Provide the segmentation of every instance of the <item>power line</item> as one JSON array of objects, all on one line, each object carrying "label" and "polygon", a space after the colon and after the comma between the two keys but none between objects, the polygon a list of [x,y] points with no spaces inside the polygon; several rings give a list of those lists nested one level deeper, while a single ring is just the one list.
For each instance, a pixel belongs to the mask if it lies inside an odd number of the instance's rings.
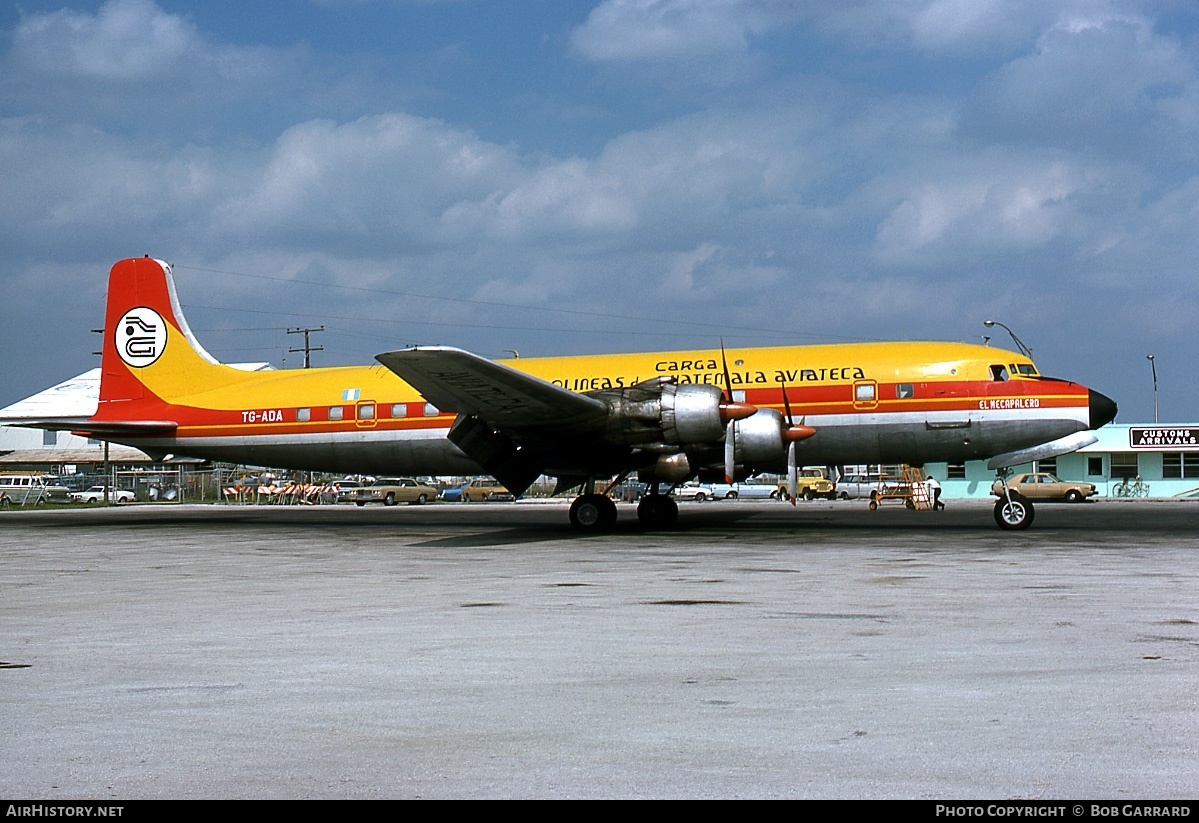
[{"label": "power line", "polygon": [[[726,324],[689,320],[679,320],[658,316],[627,315],[586,310],[526,305],[459,297],[359,286],[355,286],[315,281],[176,264],[174,269],[213,273],[282,283],[313,286],[348,291],[498,308],[546,312],[639,323],[670,324],[698,328],[707,328],[728,331],[752,332],[756,334],[785,335],[793,339],[797,333],[793,331],[756,327],[734,326]],[[804,336],[829,339],[858,340],[863,338],[826,334],[809,334]],[[577,331],[577,329],[564,330],[548,329],[546,331]],[[431,325],[468,325],[447,323]]]}]

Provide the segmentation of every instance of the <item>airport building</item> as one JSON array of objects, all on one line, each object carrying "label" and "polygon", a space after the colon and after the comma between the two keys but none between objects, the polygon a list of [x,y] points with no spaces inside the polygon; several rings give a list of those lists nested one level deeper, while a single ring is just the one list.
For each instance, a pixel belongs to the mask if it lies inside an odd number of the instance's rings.
[{"label": "airport building", "polygon": [[[1097,487],[1097,498],[1120,497],[1199,498],[1199,425],[1110,424],[1097,431],[1098,441],[1073,453],[1013,468],[1013,473],[1039,471],[1051,473],[1066,481],[1084,481]],[[989,498],[996,472],[986,468],[986,461],[972,461],[962,464],[930,463],[925,469],[942,484],[944,498]]]}]

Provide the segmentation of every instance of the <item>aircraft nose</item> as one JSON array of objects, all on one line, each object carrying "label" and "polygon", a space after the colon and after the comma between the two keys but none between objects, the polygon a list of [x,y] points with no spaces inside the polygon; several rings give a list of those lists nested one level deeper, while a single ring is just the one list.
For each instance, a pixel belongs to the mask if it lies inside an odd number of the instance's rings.
[{"label": "aircraft nose", "polygon": [[1118,411],[1117,404],[1110,398],[1094,390],[1089,390],[1089,405],[1090,427],[1093,430],[1113,421]]}]

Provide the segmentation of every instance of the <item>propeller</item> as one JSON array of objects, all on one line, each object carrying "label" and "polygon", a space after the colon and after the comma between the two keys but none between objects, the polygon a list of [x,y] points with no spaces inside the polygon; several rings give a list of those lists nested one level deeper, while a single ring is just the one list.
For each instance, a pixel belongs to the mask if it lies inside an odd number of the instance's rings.
[{"label": "propeller", "polygon": [[720,419],[727,425],[724,446],[724,465],[725,483],[734,483],[736,447],[736,421],[750,417],[758,411],[757,407],[742,401],[735,401],[723,338],[721,336],[720,343],[721,357],[725,386],[724,398],[720,404]]},{"label": "propeller", "polygon": [[787,454],[788,490],[791,504],[796,506],[796,500],[798,481],[797,451],[796,444],[815,435],[816,431],[811,427],[804,425],[795,425],[794,419],[785,384],[780,378],[780,386],[784,405],[786,426],[781,433],[784,441],[788,443]]}]

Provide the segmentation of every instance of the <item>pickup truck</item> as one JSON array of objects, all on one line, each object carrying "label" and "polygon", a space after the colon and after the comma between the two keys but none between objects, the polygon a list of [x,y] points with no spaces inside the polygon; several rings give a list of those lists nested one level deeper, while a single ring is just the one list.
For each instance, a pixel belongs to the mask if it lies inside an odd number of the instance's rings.
[{"label": "pickup truck", "polygon": [[[796,496],[805,500],[811,500],[818,497],[831,500],[836,498],[836,484],[830,477],[826,469],[820,468],[803,468],[798,471],[796,491]],[[787,480],[781,480],[778,485],[778,495],[780,499],[786,500],[790,499],[789,484]]]}]

